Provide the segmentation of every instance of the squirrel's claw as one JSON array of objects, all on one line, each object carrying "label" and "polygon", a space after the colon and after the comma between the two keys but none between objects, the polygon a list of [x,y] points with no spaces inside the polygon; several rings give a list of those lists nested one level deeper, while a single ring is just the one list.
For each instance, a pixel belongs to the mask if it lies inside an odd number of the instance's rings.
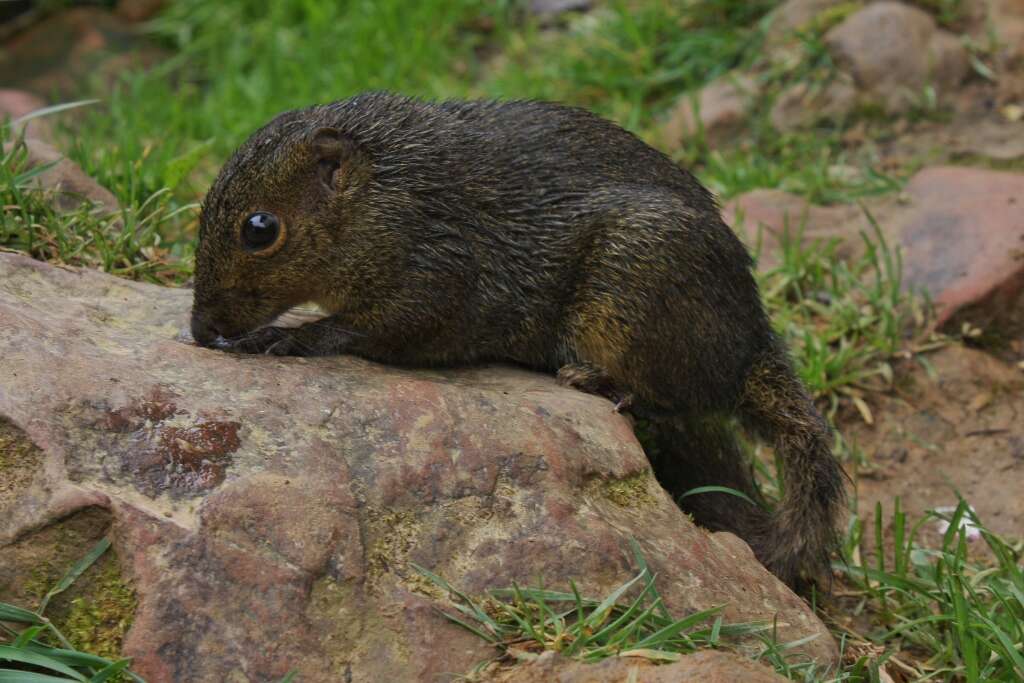
[{"label": "squirrel's claw", "polygon": [[292,354],[294,344],[289,329],[277,327],[264,327],[233,339],[217,340],[216,347],[229,352],[247,354],[262,354],[283,356]]}]

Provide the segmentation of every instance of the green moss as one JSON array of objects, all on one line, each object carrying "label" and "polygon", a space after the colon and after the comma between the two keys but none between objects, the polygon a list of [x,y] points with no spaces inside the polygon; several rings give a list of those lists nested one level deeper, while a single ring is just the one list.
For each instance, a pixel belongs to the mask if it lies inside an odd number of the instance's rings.
[{"label": "green moss", "polygon": [[123,579],[115,556],[108,554],[75,585],[77,596],[69,599],[62,617],[53,619],[57,626],[77,649],[111,659],[120,657],[124,637],[131,624],[137,605],[137,599],[134,589]]},{"label": "green moss", "polygon": [[621,507],[637,507],[651,504],[655,501],[649,490],[650,475],[647,471],[625,478],[602,482],[601,488],[604,496]]}]

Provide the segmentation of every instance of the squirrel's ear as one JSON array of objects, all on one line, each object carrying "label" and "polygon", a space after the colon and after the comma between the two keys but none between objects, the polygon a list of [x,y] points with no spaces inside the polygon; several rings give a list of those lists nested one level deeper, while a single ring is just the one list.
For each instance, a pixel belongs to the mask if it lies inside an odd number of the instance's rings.
[{"label": "squirrel's ear", "polygon": [[330,127],[323,127],[316,130],[310,138],[313,151],[318,164],[318,175],[327,189],[337,191],[347,185],[352,176],[360,170],[364,160],[357,143],[341,131]]}]

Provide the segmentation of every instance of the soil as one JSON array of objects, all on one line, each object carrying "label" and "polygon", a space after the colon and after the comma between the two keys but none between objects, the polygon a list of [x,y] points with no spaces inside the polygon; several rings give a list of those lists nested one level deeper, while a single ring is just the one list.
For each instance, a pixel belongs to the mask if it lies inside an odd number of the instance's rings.
[{"label": "soil", "polygon": [[[881,503],[886,520],[891,518],[894,498],[899,497],[904,510],[914,519],[930,509],[957,505],[957,493],[969,502],[988,528],[1010,538],[1019,537],[1024,529],[1024,499],[1019,495],[1024,488],[1024,371],[983,351],[953,343],[907,368],[893,392],[874,396],[872,410],[875,424],[869,425],[859,418],[848,420],[839,426],[845,437],[862,451],[868,464],[853,468],[856,481],[858,512],[867,520],[873,520],[875,505]],[[938,524],[925,528],[922,540],[939,541]]]}]

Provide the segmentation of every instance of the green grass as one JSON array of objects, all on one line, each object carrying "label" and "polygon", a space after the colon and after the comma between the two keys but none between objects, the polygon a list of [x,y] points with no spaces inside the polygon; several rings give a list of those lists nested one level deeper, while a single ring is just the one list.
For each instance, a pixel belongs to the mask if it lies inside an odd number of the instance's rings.
[{"label": "green grass", "polygon": [[866,393],[890,388],[894,375],[892,359],[905,355],[914,348],[915,340],[910,333],[919,326],[928,302],[903,290],[901,253],[888,245],[879,226],[865,209],[872,234],[860,233],[861,255],[851,259],[840,258],[837,251],[840,244],[837,240],[805,242],[801,239],[802,226],[793,226],[782,233],[778,253],[778,265],[759,274],[762,293],[775,326],[788,343],[801,376],[815,397],[827,403],[831,415],[843,401],[852,403],[863,413],[869,410],[863,398]]},{"label": "green grass", "polygon": [[[872,627],[863,637],[892,653],[894,664],[909,680],[958,681],[975,682],[1024,680],[1024,569],[1021,565],[1022,542],[1009,542],[986,528],[963,499],[952,513],[930,512],[912,523],[901,509],[897,497],[888,530],[883,527],[883,511],[879,504],[874,515],[873,549],[864,548],[866,536],[862,519],[852,518],[845,551],[847,562],[835,565],[850,583],[856,603],[849,612],[869,615]],[[935,525],[940,519],[949,525],[937,549],[919,543],[919,536],[926,525]],[[972,525],[981,539],[970,543],[967,536]]]},{"label": "green grass", "polygon": [[[884,532],[882,508],[876,508],[870,549],[861,517],[852,516],[840,561],[834,567],[841,578],[835,588],[851,606],[842,611],[869,623],[867,633],[832,624],[843,655],[840,670],[829,670],[792,652],[799,643],[780,643],[771,624],[727,624],[716,607],[677,619],[671,616],[658,593],[655,578],[634,546],[638,575],[599,600],[585,597],[570,579],[568,590],[517,586],[489,591],[485,596],[470,596],[423,567],[413,567],[448,598],[441,614],[495,647],[495,657],[476,666],[473,675],[532,660],[545,650],[590,663],[617,656],[645,658],[660,663],[671,662],[700,649],[733,647],[738,640],[754,638],[762,641],[760,660],[793,681],[881,683],[896,673],[911,681],[1011,681],[1024,679],[1024,573],[1020,563],[1023,543],[1011,544],[983,526],[964,500],[950,515],[931,511],[911,524],[897,500],[887,536]],[[919,532],[940,519],[949,524],[938,549],[918,544]],[[982,537],[985,549],[969,549],[967,519]],[[825,614],[837,609],[834,598]]]},{"label": "green grass", "polygon": [[490,12],[486,4],[467,0],[426,0],[414,3],[397,0],[350,0],[346,2],[314,2],[309,0],[269,3],[246,0],[211,3],[200,0],[177,0],[149,25],[151,36],[172,52],[170,58],[152,72],[126,72],[111,92],[97,81],[89,89],[102,95],[105,105],[78,123],[70,153],[90,173],[129,204],[137,204],[166,185],[167,167],[193,153],[199,171],[180,190],[189,200],[202,193],[218,165],[254,130],[283,110],[344,98],[366,89],[390,89],[413,95],[462,94],[476,67],[475,52],[487,35],[473,28],[485,20]]},{"label": "green grass", "polygon": [[188,204],[174,209],[168,189],[157,190],[137,206],[127,206],[118,211],[110,211],[85,200],[69,212],[55,209],[53,193],[39,189],[35,181],[53,165],[29,165],[28,150],[23,139],[11,137],[11,126],[0,126],[0,247],[26,253],[38,259],[55,263],[99,268],[117,275],[166,282],[180,281],[188,274],[186,257],[191,251],[191,244],[184,241],[165,243],[162,229],[179,215],[192,209]]},{"label": "green grass", "polygon": [[449,610],[438,609],[444,617],[475,634],[495,647],[496,657],[476,665],[474,675],[500,667],[533,660],[543,651],[553,651],[584,662],[595,662],[615,656],[642,658],[659,663],[679,661],[682,656],[699,650],[715,648],[731,650],[739,643],[757,639],[762,643],[760,660],[797,680],[818,673],[821,667],[790,651],[806,642],[779,643],[772,623],[729,624],[724,621],[719,607],[698,611],[681,618],[671,616],[658,591],[654,577],[634,542],[633,552],[640,573],[599,600],[582,596],[578,587],[570,580],[568,590],[513,586],[509,588],[492,590],[482,597],[469,596],[429,570],[413,565],[414,569],[447,595]]}]

